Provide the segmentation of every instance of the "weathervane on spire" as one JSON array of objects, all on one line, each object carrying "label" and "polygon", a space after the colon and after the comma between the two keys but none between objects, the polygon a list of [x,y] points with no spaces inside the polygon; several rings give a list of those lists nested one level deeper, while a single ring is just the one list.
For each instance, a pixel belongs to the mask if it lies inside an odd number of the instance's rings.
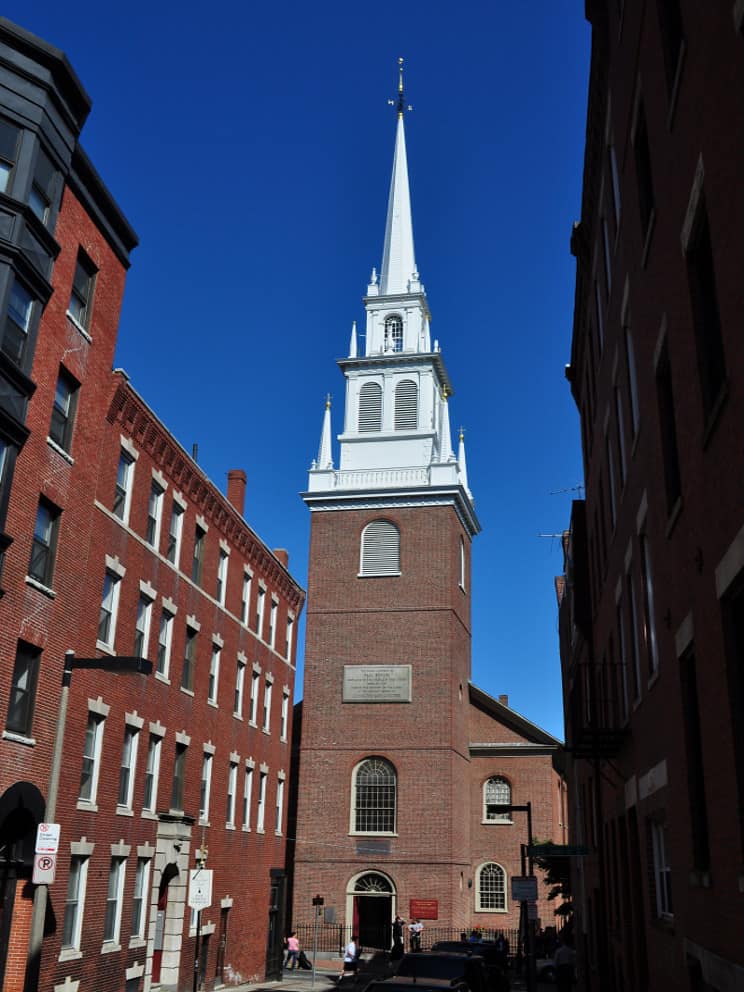
[{"label": "weathervane on spire", "polygon": [[[398,90],[397,111],[399,119],[403,117],[405,110],[410,111],[413,109],[411,105],[405,103],[403,85],[403,67],[404,59],[400,56],[398,60],[399,66],[399,83]],[[387,101],[389,105],[394,106],[397,102],[391,99]]]}]

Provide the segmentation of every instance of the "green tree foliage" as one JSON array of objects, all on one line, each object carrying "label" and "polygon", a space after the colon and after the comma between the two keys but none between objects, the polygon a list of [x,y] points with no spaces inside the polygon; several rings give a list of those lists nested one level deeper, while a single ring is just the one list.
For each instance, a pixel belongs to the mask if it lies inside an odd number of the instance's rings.
[{"label": "green tree foliage", "polygon": [[544,883],[549,889],[547,900],[552,901],[560,898],[560,903],[555,910],[555,915],[567,922],[573,914],[572,883],[571,876],[571,858],[564,856],[539,855],[534,849],[542,843],[548,844],[550,841],[533,840],[533,856],[534,862],[544,873]]}]

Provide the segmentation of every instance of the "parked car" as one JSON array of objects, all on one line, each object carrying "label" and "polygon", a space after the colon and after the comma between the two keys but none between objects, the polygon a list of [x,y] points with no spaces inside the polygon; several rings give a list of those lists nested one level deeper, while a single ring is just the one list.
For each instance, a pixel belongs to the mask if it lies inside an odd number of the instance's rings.
[{"label": "parked car", "polygon": [[338,979],[337,988],[349,992],[366,992],[371,983],[382,981],[395,974],[397,962],[391,960],[390,953],[385,951],[377,951],[368,956],[364,954],[360,957],[356,971],[345,973]]},{"label": "parked car", "polygon": [[507,972],[508,964],[508,944],[505,950],[500,948],[494,941],[440,941],[433,944],[432,951],[438,951],[479,956],[484,959],[489,976],[491,988],[497,992],[509,989],[509,981]]},{"label": "parked car", "polygon": [[556,978],[556,971],[552,958],[538,958],[536,961],[536,973],[538,981],[549,982],[555,982]]},{"label": "parked car", "polygon": [[471,992],[467,983],[459,979],[437,979],[394,976],[383,981],[370,983],[366,992]]},{"label": "parked car", "polygon": [[471,952],[466,951],[451,952],[437,951],[409,953],[404,955],[397,968],[396,977],[414,977],[418,980],[432,978],[451,980],[458,979],[465,981],[472,992],[509,992],[509,982],[507,976],[499,969],[488,968],[483,957]]}]

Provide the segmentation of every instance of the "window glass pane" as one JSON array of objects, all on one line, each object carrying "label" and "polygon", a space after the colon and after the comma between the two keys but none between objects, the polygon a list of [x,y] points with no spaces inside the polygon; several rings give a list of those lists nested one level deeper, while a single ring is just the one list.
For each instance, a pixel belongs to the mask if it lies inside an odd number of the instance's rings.
[{"label": "window glass pane", "polygon": [[17,150],[18,138],[20,132],[18,128],[6,121],[0,119],[0,157],[12,163],[15,162]]}]

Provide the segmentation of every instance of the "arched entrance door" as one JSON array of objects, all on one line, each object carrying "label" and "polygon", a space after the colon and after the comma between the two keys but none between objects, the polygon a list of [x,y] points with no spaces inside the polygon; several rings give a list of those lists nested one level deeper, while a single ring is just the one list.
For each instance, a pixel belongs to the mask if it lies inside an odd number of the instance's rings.
[{"label": "arched entrance door", "polygon": [[395,892],[392,880],[380,872],[370,871],[361,874],[352,879],[347,893],[347,903],[352,903],[347,918],[351,920],[353,930],[359,937],[362,948],[389,949],[392,943],[391,928]]},{"label": "arched entrance door", "polygon": [[151,980],[154,985],[160,984],[164,942],[165,926],[168,907],[168,891],[171,880],[179,874],[177,866],[173,863],[168,863],[162,874],[159,887],[155,930]]}]

